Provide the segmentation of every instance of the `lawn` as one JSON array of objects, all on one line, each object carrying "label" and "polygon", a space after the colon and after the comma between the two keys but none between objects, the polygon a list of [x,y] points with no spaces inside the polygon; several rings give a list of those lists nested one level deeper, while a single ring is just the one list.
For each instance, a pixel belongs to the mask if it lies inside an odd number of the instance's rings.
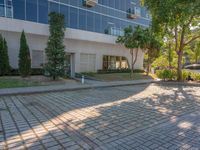
[{"label": "lawn", "polygon": [[67,79],[65,79],[61,78],[55,81],[54,81],[50,78],[43,76],[31,76],[26,78],[22,78],[19,76],[8,76],[6,77],[0,77],[0,89],[4,88],[8,88],[23,87],[41,86],[44,85],[53,85],[70,84],[77,84],[75,80]]},{"label": "lawn", "polygon": [[146,74],[144,73],[134,73],[134,75],[132,76],[134,76],[132,80],[130,77],[130,73],[119,73],[103,74],[97,74],[93,73],[95,74],[88,74],[86,75],[92,78],[97,80],[108,81],[120,81],[135,80],[149,79],[153,79],[152,78],[151,76],[146,76]]},{"label": "lawn", "polygon": [[5,77],[0,77],[0,89],[4,88],[8,88],[21,87],[27,87],[40,85],[39,83],[31,81],[20,79]]}]

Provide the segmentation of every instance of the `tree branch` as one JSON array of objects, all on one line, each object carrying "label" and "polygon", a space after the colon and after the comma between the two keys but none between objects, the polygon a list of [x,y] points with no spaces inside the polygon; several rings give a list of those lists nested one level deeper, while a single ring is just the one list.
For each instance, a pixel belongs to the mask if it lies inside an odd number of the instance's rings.
[{"label": "tree branch", "polygon": [[185,46],[191,43],[197,39],[200,38],[200,35],[199,35],[195,37],[194,37],[190,40],[184,44]]}]

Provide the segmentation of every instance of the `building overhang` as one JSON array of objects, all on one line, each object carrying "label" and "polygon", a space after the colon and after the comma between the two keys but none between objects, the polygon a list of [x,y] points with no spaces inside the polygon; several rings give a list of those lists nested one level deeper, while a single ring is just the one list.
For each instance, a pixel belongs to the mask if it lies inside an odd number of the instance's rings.
[{"label": "building overhang", "polygon": [[[28,34],[38,35],[43,36],[49,36],[49,29],[48,25],[39,23],[29,22],[31,21],[26,21],[15,19],[0,17],[0,30],[4,31],[15,32],[22,32],[23,30]],[[116,41],[117,37],[115,36],[98,33],[81,30],[75,29],[67,28],[65,32],[65,37],[66,39],[70,39],[86,41],[102,43],[111,44],[116,44]]]}]

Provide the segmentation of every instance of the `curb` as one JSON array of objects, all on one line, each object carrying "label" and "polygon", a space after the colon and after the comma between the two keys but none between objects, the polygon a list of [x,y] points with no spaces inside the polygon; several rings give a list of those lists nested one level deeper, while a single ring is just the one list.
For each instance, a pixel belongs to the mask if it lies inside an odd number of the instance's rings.
[{"label": "curb", "polygon": [[133,83],[117,84],[112,84],[108,85],[110,84],[98,85],[88,85],[81,87],[67,88],[50,89],[44,90],[27,91],[17,92],[6,92],[0,93],[0,96],[5,96],[20,95],[38,94],[42,93],[57,92],[71,91],[84,90],[92,89],[103,88],[115,87],[124,86],[139,85],[150,84],[156,81],[146,81],[144,82]]},{"label": "curb", "polygon": [[192,83],[188,82],[179,82],[173,81],[175,82],[171,81],[153,81],[151,82],[159,85],[171,85],[184,86],[191,86],[200,87],[200,83],[194,83],[190,82]]}]

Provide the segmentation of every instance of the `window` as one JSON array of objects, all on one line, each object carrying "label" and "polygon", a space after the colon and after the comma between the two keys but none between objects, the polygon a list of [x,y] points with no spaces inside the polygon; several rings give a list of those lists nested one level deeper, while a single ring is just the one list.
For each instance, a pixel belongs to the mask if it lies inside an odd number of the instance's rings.
[{"label": "window", "polygon": [[0,14],[1,18],[3,16],[5,16],[4,1],[5,0],[0,0]]},{"label": "window", "polygon": [[13,8],[14,18],[18,19],[25,20],[25,0],[14,0],[13,3]]},{"label": "window", "polygon": [[48,1],[46,0],[38,0],[39,13],[38,17],[39,15],[39,22],[42,23],[48,23]]},{"label": "window", "polygon": [[61,5],[60,8],[60,13],[64,15],[65,19],[65,26],[68,27],[69,25],[69,7],[64,5]]},{"label": "window", "polygon": [[95,72],[96,70],[96,55],[94,54],[90,54],[82,53],[80,56],[80,72]]},{"label": "window", "polygon": [[50,12],[48,13],[53,12],[59,12],[59,4],[51,2],[49,2],[49,10]]},{"label": "window", "polygon": [[37,8],[38,4],[37,6],[37,0],[26,0],[26,17],[27,15],[26,19],[29,21],[33,21],[37,22]]},{"label": "window", "polygon": [[32,50],[32,59],[31,60],[32,64],[32,68],[42,68],[43,67],[44,59],[44,52],[41,50]]},{"label": "window", "polygon": [[76,28],[74,29],[78,28],[78,9],[74,8],[71,7],[70,10],[70,23],[69,21],[70,25],[70,28]]},{"label": "window", "polygon": [[79,10],[79,29],[86,30],[86,11],[84,10]]},{"label": "window", "polygon": [[88,12],[87,13],[87,30],[90,31],[94,31],[94,13]]},{"label": "window", "polygon": [[128,62],[126,58],[125,57],[117,56],[103,56],[103,70],[114,69],[125,69],[129,68]]}]

